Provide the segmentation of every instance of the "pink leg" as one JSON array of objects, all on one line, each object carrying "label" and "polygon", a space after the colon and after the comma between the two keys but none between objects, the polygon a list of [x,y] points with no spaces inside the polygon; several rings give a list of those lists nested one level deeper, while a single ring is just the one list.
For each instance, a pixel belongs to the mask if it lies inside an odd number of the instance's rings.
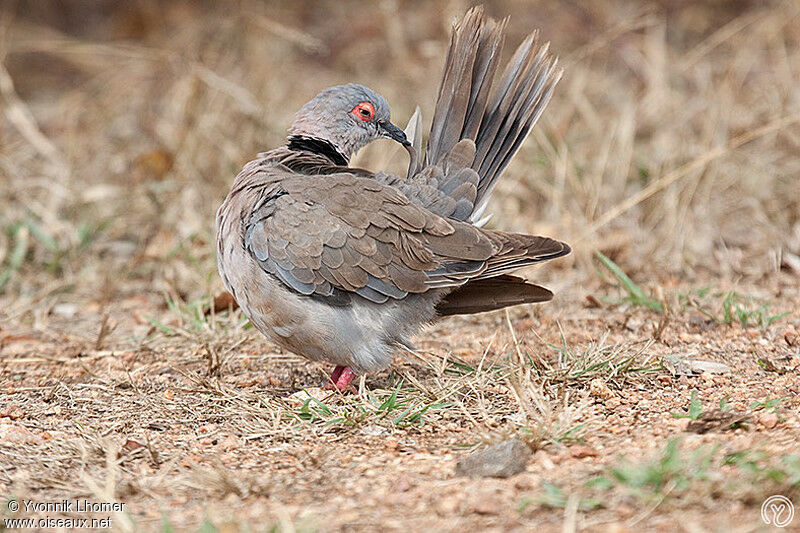
[{"label": "pink leg", "polygon": [[343,391],[349,387],[354,379],[355,379],[356,375],[349,367],[344,367],[339,377],[336,382],[336,387],[341,391]]},{"label": "pink leg", "polygon": [[329,380],[329,384],[335,384],[338,380],[342,373],[345,367],[343,366],[336,366],[331,375]]},{"label": "pink leg", "polygon": [[349,367],[341,366],[340,365],[335,367],[334,371],[332,373],[328,382],[325,387],[327,389],[336,389],[343,391],[349,387],[356,375]]}]

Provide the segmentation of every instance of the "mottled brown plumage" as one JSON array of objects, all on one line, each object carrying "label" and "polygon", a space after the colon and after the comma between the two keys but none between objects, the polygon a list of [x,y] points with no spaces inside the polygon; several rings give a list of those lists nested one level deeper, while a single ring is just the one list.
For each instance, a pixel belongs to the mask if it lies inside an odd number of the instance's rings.
[{"label": "mottled brown plumage", "polygon": [[[243,168],[217,215],[219,271],[228,289],[257,328],[278,343],[308,358],[332,362],[360,373],[389,365],[395,344],[409,345],[408,337],[439,314],[471,313],[551,299],[552,293],[506,273],[569,253],[568,245],[545,237],[491,231],[479,228],[493,184],[544,108],[558,77],[554,59],[530,37],[521,45],[493,92],[489,89],[498,64],[504,25],[484,18],[481,9],[474,9],[454,29],[425,158],[421,158],[420,120],[416,114],[408,128],[410,140],[390,122],[388,105],[381,96],[360,85],[328,88],[302,108],[290,130],[288,145],[263,154]],[[390,137],[407,146],[412,155],[408,179],[346,166],[351,154],[377,137]],[[334,376],[348,382],[354,374],[338,368]]]}]

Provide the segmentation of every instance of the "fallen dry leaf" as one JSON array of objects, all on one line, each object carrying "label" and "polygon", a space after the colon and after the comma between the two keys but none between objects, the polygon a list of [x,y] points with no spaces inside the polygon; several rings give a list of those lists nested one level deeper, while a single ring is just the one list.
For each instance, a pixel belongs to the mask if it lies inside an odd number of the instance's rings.
[{"label": "fallen dry leaf", "polygon": [[687,431],[702,434],[714,431],[724,431],[730,429],[734,426],[750,418],[750,414],[734,411],[727,411],[719,409],[703,412],[698,419],[690,421],[687,426]]}]

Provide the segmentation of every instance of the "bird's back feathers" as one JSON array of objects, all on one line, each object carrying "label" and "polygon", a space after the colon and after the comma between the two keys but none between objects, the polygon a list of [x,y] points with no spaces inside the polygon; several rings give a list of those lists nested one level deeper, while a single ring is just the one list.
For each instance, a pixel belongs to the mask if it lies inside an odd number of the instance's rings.
[{"label": "bird's back feathers", "polygon": [[256,262],[290,289],[302,295],[325,300],[333,305],[348,305],[354,295],[379,304],[438,289],[451,289],[471,282],[501,275],[524,266],[558,257],[570,252],[567,245],[549,238],[484,230],[468,223],[442,217],[412,202],[397,189],[377,182],[367,175],[330,164],[315,154],[292,153],[286,149],[278,149],[246,167],[238,178],[232,194],[248,196],[241,204],[253,206],[243,219],[244,245]]}]

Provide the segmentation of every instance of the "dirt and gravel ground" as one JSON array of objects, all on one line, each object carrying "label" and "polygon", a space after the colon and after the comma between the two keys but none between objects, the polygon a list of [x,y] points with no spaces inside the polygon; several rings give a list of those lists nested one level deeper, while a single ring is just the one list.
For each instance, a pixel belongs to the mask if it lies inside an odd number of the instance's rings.
[{"label": "dirt and gravel ground", "polygon": [[[800,466],[797,368],[800,318],[797,313],[768,329],[719,324],[692,310],[676,313],[658,332],[662,317],[644,309],[581,306],[585,296],[603,290],[565,286],[556,302],[546,307],[441,321],[418,339],[422,361],[400,363],[391,371],[367,378],[360,393],[343,396],[319,390],[327,369],[279,352],[251,330],[242,330],[239,313],[196,322],[174,314],[156,299],[137,296],[115,302],[113,310],[101,312],[102,302],[85,301],[76,310],[60,308],[39,331],[16,327],[3,330],[3,408],[0,420],[3,491],[14,500],[56,501],[66,497],[125,502],[125,513],[113,516],[119,529],[199,529],[206,518],[224,532],[245,526],[305,530],[370,529],[467,530],[530,528],[558,531],[565,524],[600,530],[751,530],[761,527],[760,503],[774,492],[797,496]],[[456,461],[476,445],[512,437],[523,438],[535,451],[524,472],[509,479],[471,479],[454,475]],[[780,276],[771,293],[790,309],[800,300],[794,279]],[[722,402],[729,411],[749,415],[735,429],[715,426],[712,415]],[[723,363],[731,368],[687,375],[675,358]],[[686,430],[692,419],[674,417],[688,413],[693,392],[700,403],[705,434]],[[321,400],[307,404],[295,392],[304,388]],[[115,328],[99,341],[103,315]],[[771,372],[759,360],[776,364]]]},{"label": "dirt and gravel ground", "polygon": [[[440,321],[416,338],[417,353],[401,353],[392,369],[363,379],[354,393],[342,395],[321,390],[328,368],[282,352],[251,329],[239,311],[211,307],[221,288],[214,266],[213,214],[237,170],[256,152],[280,143],[293,111],[324,85],[357,80],[385,93],[400,124],[419,102],[430,117],[450,21],[469,7],[463,2],[326,2],[297,5],[254,2],[19,2],[0,6],[0,460],[0,531],[14,518],[110,518],[115,531],[535,530],[540,531],[769,531],[760,514],[763,500],[778,493],[800,504],[800,126],[800,10],[795,2],[718,2],[488,2],[493,16],[511,15],[508,51],[533,26],[554,43],[566,72],[549,109],[501,183],[495,198],[495,227],[553,235],[574,245],[572,256],[524,274],[554,290],[557,299],[547,304]],[[455,465],[476,448],[518,438],[533,451],[524,471],[508,479],[458,477]],[[124,502],[123,511],[27,511],[24,504],[63,501]],[[381,143],[358,157],[369,168],[402,168],[406,160]]]}]

